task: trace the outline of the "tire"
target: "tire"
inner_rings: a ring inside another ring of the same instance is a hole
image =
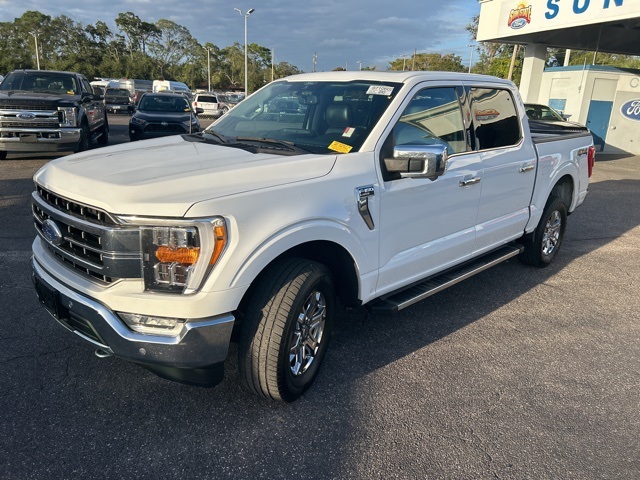
[[[99,145],[104,146],[108,144],[109,138],[109,128],[108,124],[105,118],[105,125],[101,128],[100,133],[100,134],[97,139],[98,146]]]
[[[567,209],[561,198],[557,196],[550,197],[544,210],[540,221],[534,232],[525,236],[522,242],[525,248],[519,258],[523,263],[538,267],[545,267],[549,265],[556,255],[561,245],[566,227],[567,219]]]
[[[326,351],[335,314],[336,302],[333,283],[330,272],[324,265],[305,259],[293,258],[282,261],[269,270],[259,281],[252,297],[249,301],[241,327],[239,345],[239,366],[240,374],[248,388],[256,394],[276,401],[291,402],[300,397],[309,387],[317,375]]]
[[[0,151],[0,160],[2,160],[6,159],[7,155],[7,151],[1,150]]]
[[[87,124],[83,123],[81,127],[81,133],[76,152],[80,152],[85,151],[89,149],[91,145],[91,136],[89,128]]]

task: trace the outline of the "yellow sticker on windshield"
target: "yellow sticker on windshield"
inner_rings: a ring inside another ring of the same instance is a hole
[[[353,147],[337,141],[333,141],[327,148],[330,150],[335,151],[341,153],[349,153],[352,149]]]

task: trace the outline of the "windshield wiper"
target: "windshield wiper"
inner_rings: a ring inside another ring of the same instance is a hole
[[[193,141],[210,142],[218,144],[228,144],[229,140],[228,138],[214,131],[210,130],[207,130],[199,132],[190,134],[183,134],[182,136],[185,140],[189,141]]]
[[[236,144],[245,144],[245,142],[253,142],[261,144],[263,148],[267,148],[279,150],[283,149],[287,151],[298,153],[310,153],[309,151],[304,149],[297,146],[293,142],[282,140],[268,138],[250,137],[236,137]]]
[[[224,144],[229,143],[229,138],[219,133],[214,130],[204,130],[202,133],[203,137],[205,135],[209,135],[214,137]]]

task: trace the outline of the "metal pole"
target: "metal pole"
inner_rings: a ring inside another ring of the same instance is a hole
[[[211,49],[207,48],[207,56],[208,74],[208,90],[210,93],[211,89],[211,85],[210,64],[210,50]]]
[[[468,70],[468,73],[471,73],[472,64],[473,54],[473,45],[469,45],[470,49],[470,58]]]
[[[275,49],[273,49],[271,50],[272,56],[272,63],[271,74],[272,72],[271,79],[272,83],[274,80],[274,74],[275,56]]]
[[[245,27],[244,34],[244,40],[245,60],[244,58],[245,66],[245,99],[248,95],[248,55],[247,32],[247,24],[248,14],[245,14],[244,21],[244,29]]]

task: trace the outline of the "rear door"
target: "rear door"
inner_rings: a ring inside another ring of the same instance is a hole
[[[525,135],[522,128],[522,121],[514,100],[514,93],[505,86],[471,86],[469,90],[476,149],[479,153],[482,164],[481,175],[481,195],[478,212],[474,252],[485,251],[521,236],[529,218],[529,208],[531,201],[536,173],[537,156],[529,135]]]
[[[87,114],[87,117],[90,130],[92,132],[101,127],[105,124],[105,106],[103,100],[101,100],[99,96],[95,95],[93,89],[87,79],[82,76],[78,77],[81,89],[81,97],[87,99],[87,95],[91,95],[91,99],[84,102],[83,106]]]

